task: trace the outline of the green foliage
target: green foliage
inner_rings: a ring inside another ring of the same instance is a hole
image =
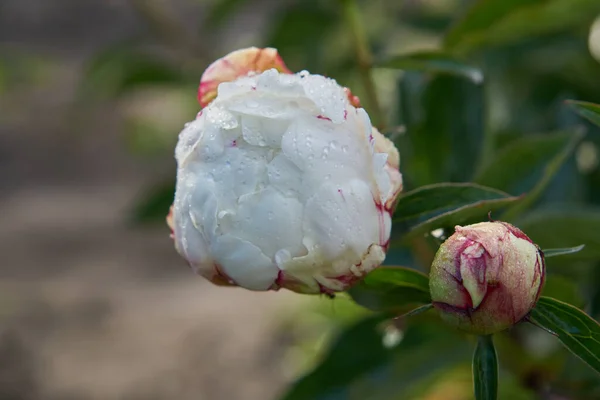
[[[348,35],[351,30],[343,24],[342,2],[309,0],[291,2],[268,11],[262,38],[253,45],[277,47],[289,68],[328,75],[353,89],[373,117],[373,102],[366,98],[364,70],[374,76],[391,132],[403,133],[390,135],[399,149],[405,189],[397,203],[387,263],[411,267],[384,266],[372,272],[347,292],[354,301],[372,313],[356,315],[357,323],[342,329],[313,370],[290,387],[283,399],[427,399],[439,382],[452,381],[441,390],[444,400],[464,400],[475,389],[476,399],[521,399],[537,399],[548,387],[554,393],[598,393],[600,378],[594,373],[585,376],[566,356],[567,352],[549,351],[549,356],[540,356],[532,348],[537,339],[531,331],[518,328],[497,338],[500,366],[491,338],[479,338],[473,360],[473,378],[467,373],[472,347],[465,336],[440,325],[431,309],[426,271],[441,241],[453,232],[454,226],[484,221],[491,217],[514,223],[544,250],[550,269],[539,303],[529,316],[533,322],[555,333],[566,348],[600,372],[599,325],[575,306],[600,316],[600,170],[598,160],[600,141],[600,87],[597,62],[591,58],[586,37],[592,20],[600,13],[599,0],[487,0],[436,2],[363,1],[356,4],[364,21],[364,37]],[[206,26],[198,35],[215,49],[214,54],[180,53],[153,43],[134,40],[111,47],[92,59],[80,91],[84,100],[118,98],[147,86],[183,87],[193,96],[203,68],[229,50],[216,45],[235,14],[259,6],[243,0],[214,0],[203,17]],[[132,211],[134,222],[163,221],[173,200],[174,182],[161,182],[144,195]],[[152,127],[139,121],[131,145],[153,155],[172,154],[172,141],[148,133]],[[596,151],[588,168],[581,168],[577,161],[583,140]],[[373,54],[355,54],[358,38],[372,50]],[[508,348],[511,354],[504,358],[502,350]],[[516,358],[519,362],[505,362],[505,358]]]
[[[532,310],[531,318],[533,322],[553,332],[567,349],[580,358],[596,371],[600,374],[600,325],[594,320],[582,311],[571,305],[552,298],[543,297],[540,298],[536,307]]]
[[[443,181],[467,181],[471,179],[477,164],[483,156],[484,142],[483,86],[463,78],[445,74],[437,74],[432,77],[428,73],[407,72],[401,80],[399,85],[400,109],[398,120],[406,126],[407,134],[398,141],[398,146],[403,149],[404,164],[403,171],[408,182],[416,187]]]
[[[580,101],[569,101],[568,105],[569,104],[582,116],[586,118],[593,123],[598,126],[600,126],[600,105],[588,102]]]
[[[340,15],[334,9],[324,6],[322,2],[308,0],[294,6],[280,9],[276,16],[268,34],[267,45],[278,49],[282,57],[290,68],[297,71],[305,69],[324,73],[324,61],[327,56],[325,47],[314,44],[327,40],[332,34]]]
[[[568,248],[548,249],[543,249],[544,257],[547,258],[562,255],[573,254],[578,252],[582,250],[586,246],[584,245],[579,245],[581,246],[577,246]]]
[[[547,274],[542,294],[542,296],[551,297],[566,303],[579,307],[583,307],[585,303],[579,288],[576,283],[572,280],[559,275],[551,274]]]
[[[137,223],[159,222],[164,223],[174,198],[175,186],[174,182],[167,182],[151,189],[151,191],[143,193],[142,200],[138,203],[133,211],[132,220]]]
[[[480,336],[477,345],[473,358],[473,375],[475,398],[477,400],[496,400],[498,395],[498,361],[496,351],[491,336]]]
[[[205,20],[207,25],[213,29],[220,26],[228,20],[240,7],[244,5],[245,1],[243,0],[216,0],[212,5]]]
[[[354,301],[367,308],[374,311],[379,311],[394,312],[398,314],[406,311],[417,304],[427,303],[431,301],[429,293],[429,280],[427,276],[413,269],[398,267],[389,267],[381,267],[368,274],[366,278],[351,288],[348,292]]]
[[[442,325],[425,320],[418,323],[411,323],[402,331],[390,324],[384,324],[389,317],[377,314],[367,318],[344,331],[334,342],[320,364],[312,371],[295,383],[282,398],[286,400],[312,399],[316,400],[369,399],[377,400],[392,399],[403,399],[418,387],[420,381],[433,379],[442,372],[467,360],[469,345],[461,336]],[[448,347],[448,341],[454,345]]]
[[[483,82],[483,75],[481,70],[475,67],[470,66],[450,55],[436,51],[421,51],[392,57],[376,64],[376,67],[396,69],[411,71],[419,71],[435,73],[444,73],[466,78],[477,84]]]
[[[337,390],[344,390],[347,383],[355,379],[378,365],[386,363],[391,357],[383,343],[381,330],[377,328],[386,320],[386,315],[374,315],[365,319],[350,327],[339,336],[319,366],[308,376],[297,383],[292,391],[282,398],[288,400],[313,398],[317,399],[321,395],[325,395],[329,392],[333,393]]]
[[[560,246],[577,246],[585,242],[585,247],[580,251],[569,256],[568,260],[600,260],[600,238],[598,234],[600,227],[600,210],[580,208],[580,209],[569,208],[564,210],[557,209],[551,210],[539,210],[531,213],[519,221],[519,225],[530,238],[542,248],[556,248]]]
[[[582,136],[581,132],[564,132],[542,135],[529,135],[515,140],[498,151],[495,156],[484,163],[474,180],[478,183],[516,194],[528,193],[536,191],[536,184],[547,185],[548,181],[556,172],[557,167],[565,161],[566,156],[571,154],[576,144],[581,140]],[[548,178],[543,179],[545,173]]]
[[[85,79],[80,89],[81,98],[95,97],[100,98],[108,98],[118,96],[140,87],[151,85],[172,85],[187,82],[181,69],[158,55],[136,48],[132,48],[128,43],[110,47],[93,58],[88,64]]]
[[[444,45],[448,48],[458,52],[468,52],[488,46],[503,45],[520,41],[530,38],[560,32],[582,24],[589,24],[600,11],[600,4],[594,0],[481,0],[475,2],[462,19],[453,26],[446,36]]]
[[[482,218],[491,212],[503,208],[518,201],[519,197],[511,196],[499,190],[469,183],[443,183],[424,186],[402,195],[397,203],[397,212],[394,217],[393,226],[393,237],[408,237],[429,232],[438,228],[453,227],[457,224],[467,221],[473,218]]]
[[[585,191],[572,158],[585,134],[573,113],[557,108],[569,91],[581,91],[573,79],[557,80],[540,79],[536,61],[529,61],[529,70],[508,65],[503,70],[492,63],[499,59],[512,60],[519,50],[535,54],[535,40],[544,37],[551,43],[563,33],[589,22],[596,11],[600,12],[599,4],[591,1],[511,1],[489,0],[475,2],[451,28],[445,37],[443,50],[406,52],[393,56],[380,56],[376,68],[405,70],[397,85],[398,112],[393,115],[406,132],[393,138],[402,153],[402,170],[407,187],[417,188],[406,192],[399,199],[393,220],[392,255],[406,247],[416,257],[405,259],[411,264],[426,269],[437,244],[428,234],[437,229],[442,228],[442,238],[452,233],[454,225],[483,221],[492,210],[495,218],[513,221],[544,249],[552,264],[574,262],[596,262],[600,260],[595,207],[563,203],[567,201],[582,201]],[[358,304],[376,312],[386,312],[415,318],[409,310],[414,309],[416,314],[431,309],[425,287],[426,279],[413,269],[382,267],[369,275],[348,292]],[[498,380],[498,361],[491,338],[481,338],[473,358],[474,389],[476,399],[504,398],[506,391]],[[531,316],[538,324],[547,310],[548,295],[583,308],[588,300],[574,276],[552,274],[547,276],[542,298]],[[402,398],[402,390],[351,392],[355,384],[347,381],[345,388],[323,398]],[[503,101],[514,114],[504,123],[511,131],[499,129],[488,122],[488,111],[497,109]],[[571,100],[570,105],[591,122],[598,122],[598,105]],[[557,323],[572,316],[555,312],[552,321]],[[534,398],[532,393],[517,385],[522,391],[524,398]],[[528,91],[534,94],[530,99],[522,97]],[[394,386],[383,379],[382,387]],[[390,397],[377,397],[384,392]],[[305,398],[321,398],[305,394]],[[530,132],[551,132],[536,135]],[[525,51],[518,46],[530,46]]]

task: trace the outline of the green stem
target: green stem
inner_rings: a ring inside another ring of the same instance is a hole
[[[381,108],[378,99],[372,75],[372,55],[370,50],[366,33],[361,18],[361,13],[357,4],[356,0],[339,0],[342,7],[345,21],[352,35],[357,64],[359,72],[365,91],[366,98],[370,108],[370,113],[375,123],[380,129],[384,129],[384,120]]]
[[[474,392],[476,400],[496,400],[498,389],[498,363],[496,351],[492,339],[492,335],[486,335],[478,337],[478,343],[474,353],[472,368],[473,370]]]

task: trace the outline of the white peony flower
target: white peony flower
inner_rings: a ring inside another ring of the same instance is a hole
[[[356,98],[332,79],[304,72],[289,74],[275,50],[252,48],[235,52],[213,64],[203,76],[199,98],[211,101],[180,134],[175,154],[178,167],[175,199],[169,218],[177,250],[197,273],[218,284],[238,285],[253,290],[276,290],[282,287],[302,293],[331,293],[344,290],[383,262],[389,241],[392,211],[402,187],[398,152],[392,143],[373,128],[366,111],[349,103]],[[275,62],[264,63],[266,68],[280,62],[278,69],[255,68],[260,73],[252,74],[253,66],[239,67],[239,60],[256,59],[267,57]],[[219,67],[228,70],[230,82],[216,78]],[[217,96],[202,90],[203,85],[218,88]]]

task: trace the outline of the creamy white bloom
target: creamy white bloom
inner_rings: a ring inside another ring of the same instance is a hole
[[[331,79],[306,73],[288,74],[272,69],[259,74],[218,84],[218,95],[180,134],[175,156],[178,164],[176,194],[170,218],[177,250],[184,256],[195,271],[216,283],[237,285],[254,290],[286,288],[303,293],[328,293],[344,290],[382,262],[389,242],[392,209],[403,184],[398,168],[399,156],[393,144],[373,128],[366,112],[351,105],[344,89]]]

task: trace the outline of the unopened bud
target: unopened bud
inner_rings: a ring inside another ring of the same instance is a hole
[[[456,232],[443,243],[435,256],[430,275],[430,288],[433,304],[444,320],[462,330],[477,334],[489,334],[503,330],[522,320],[534,306],[540,294],[545,278],[545,269],[543,253],[522,231],[510,224],[502,222],[485,222],[463,227],[457,226]]]

